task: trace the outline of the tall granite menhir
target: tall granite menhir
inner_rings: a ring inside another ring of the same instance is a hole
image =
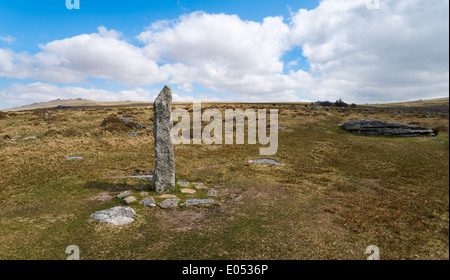
[[[172,97],[171,89],[167,86],[165,86],[156,99],[154,103],[154,123],[153,132],[155,140],[155,166],[152,183],[152,188],[156,191],[169,191],[175,189],[175,167],[173,150],[172,135],[171,137],[173,123],[172,125],[171,109]]]

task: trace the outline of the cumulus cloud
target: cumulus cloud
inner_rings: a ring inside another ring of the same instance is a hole
[[[227,93],[226,98],[239,101],[274,101],[333,100],[341,98],[348,102],[360,103],[418,99],[447,96],[449,88],[449,52],[448,0],[435,0],[432,4],[425,0],[383,0],[380,10],[367,10],[366,0],[322,0],[317,8],[310,10],[291,11],[291,18],[287,20],[277,16],[267,17],[260,22],[242,20],[237,15],[209,14],[200,11],[184,15],[177,19],[154,22],[136,37],[145,46],[139,47],[125,40],[122,32],[101,26],[97,33],[80,35],[40,45],[41,51],[35,54],[19,53],[6,49],[0,49],[0,77],[64,83],[84,83],[91,77],[109,80],[136,88],[161,83],[175,84],[180,91],[197,93],[194,84],[219,93]],[[310,71],[294,70],[306,58]],[[297,58],[290,56],[289,61],[284,61],[284,55],[294,53],[299,47],[302,51]]]
[[[168,74],[162,73],[156,63],[143,55],[141,49],[120,39],[122,35],[117,31],[99,27],[99,33],[84,34],[69,38],[53,41],[39,46],[42,51],[35,54],[21,53],[15,53],[9,50],[0,49],[0,75],[9,78],[44,80],[50,82],[75,83],[86,81],[90,77],[112,80],[128,85],[137,86],[158,83],[168,79]]]
[[[59,99],[72,99],[81,98],[96,101],[124,101],[128,100],[135,101],[141,101],[150,102],[154,100],[159,93],[159,90],[150,90],[139,87],[129,90],[115,91],[93,88],[86,88],[73,86],[61,87],[52,84],[39,82],[27,84],[24,85],[15,83],[1,90],[0,91],[0,97],[5,100],[4,107],[7,108],[24,105],[35,102],[44,102]],[[191,96],[185,95],[180,95],[175,91],[173,94],[173,99],[175,102],[180,101],[192,101],[195,99]]]
[[[315,81],[303,94],[312,99],[322,99],[344,98],[361,102],[372,102],[417,99],[427,97],[442,97],[448,94],[449,87],[448,76],[449,72],[448,1],[428,1],[420,0],[408,1],[384,0],[380,10],[368,10],[364,1],[340,0],[342,1],[324,1],[314,10],[301,10],[294,15],[291,32],[292,43],[301,47],[310,64]]]

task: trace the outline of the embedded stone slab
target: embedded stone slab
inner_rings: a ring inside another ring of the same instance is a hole
[[[180,199],[167,199],[163,201],[159,206],[164,209],[173,208],[174,208],[178,206],[178,201],[179,203]]]
[[[124,117],[120,117],[119,119],[123,121],[126,124],[130,124],[130,123],[135,126],[136,129],[145,129],[146,127],[128,118]],[[137,136],[139,136],[138,134]]]
[[[69,156],[71,157],[67,157],[66,160],[80,160],[84,158],[80,156]]]
[[[127,204],[129,204],[138,200],[133,196],[129,196],[125,198],[122,200],[122,203]]]
[[[199,190],[203,189],[207,189],[208,188],[204,183],[198,182],[194,182],[191,184],[193,184],[195,188]]]
[[[184,207],[186,206],[190,206],[207,205],[214,204],[215,202],[215,200],[209,199],[188,199],[182,204],[180,205]]]
[[[189,187],[189,182],[180,180],[178,180],[177,183],[179,186],[184,187]]]
[[[196,190],[187,188],[183,188],[180,190],[182,193],[189,194],[195,194],[196,192]]]
[[[145,198],[138,203],[142,204],[143,206],[150,207],[155,207],[157,206],[155,201],[153,197],[147,197]]]
[[[31,136],[23,138],[23,140],[37,139],[37,137],[35,136]]]
[[[133,176],[129,176],[129,178],[136,178],[140,180],[151,181],[152,181],[153,177],[153,175],[131,175]]]
[[[159,198],[177,198],[177,196],[172,194],[162,194],[164,195],[160,195]]]
[[[413,125],[408,124],[396,123],[387,121],[372,119],[362,120],[352,121],[344,123],[342,127],[343,129],[355,134],[362,134],[376,136],[390,136],[405,137],[428,136],[435,136],[433,130],[429,128]]]
[[[121,192],[118,196],[117,194],[117,198],[122,198],[130,195],[133,193],[129,190]]]
[[[212,189],[207,192],[207,196],[213,197],[217,197],[217,193],[216,190]]]
[[[116,226],[120,226],[124,225],[129,224],[135,221],[136,214],[133,208],[121,206],[117,206],[110,209],[98,211],[91,215],[91,217],[103,223],[107,223]]]
[[[249,163],[258,164],[275,165],[281,165],[279,166],[286,165],[284,164],[272,159],[252,159],[254,160],[249,160]]]
[[[156,192],[167,191],[171,191],[175,190],[175,166],[173,150],[172,135],[172,126],[173,128],[171,107],[172,101],[172,94],[171,89],[166,85],[154,101],[154,116],[153,120],[154,124],[153,128],[153,132],[155,140],[155,167],[152,182],[152,187]]]

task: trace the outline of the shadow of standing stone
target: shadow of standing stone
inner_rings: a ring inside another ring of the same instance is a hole
[[[171,110],[172,96],[171,89],[167,86],[165,86],[156,99],[154,103],[154,125],[153,130],[155,141],[155,169],[153,174],[152,187],[155,191],[171,191],[175,190],[175,169],[172,138],[171,134],[172,132],[172,123]]]

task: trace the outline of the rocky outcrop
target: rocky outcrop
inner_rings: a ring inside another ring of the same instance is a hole
[[[362,120],[352,121],[344,123],[342,127],[343,129],[355,134],[375,135],[386,136],[410,137],[421,136],[434,136],[433,130],[429,128],[406,124],[397,123],[381,120],[369,119],[367,120]]]

